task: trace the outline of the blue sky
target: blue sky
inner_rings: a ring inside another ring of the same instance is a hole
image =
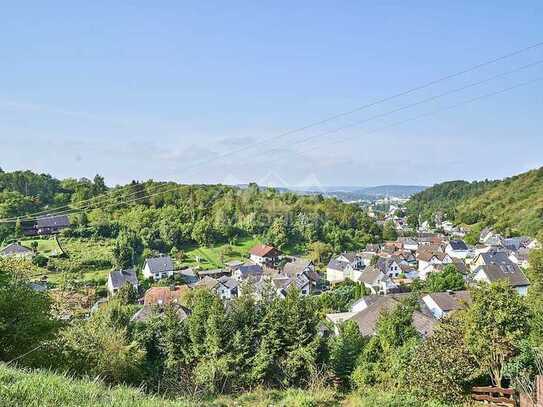
[[[445,98],[302,143],[295,141],[329,131],[527,64],[543,58],[543,47],[411,94],[303,132],[276,139],[282,133],[396,93],[543,40],[543,3],[539,1],[516,3],[505,1],[408,2],[314,1],[284,2],[193,2],[166,1],[20,2],[3,5],[0,34],[0,166],[6,170],[27,168],[61,177],[90,177],[99,172],[111,184],[149,178],[185,182],[254,182],[284,185],[328,185],[431,184],[445,180],[499,178],[543,165],[543,135],[541,129],[543,106],[543,81],[413,122],[375,132],[377,128],[542,76],[543,63]]]

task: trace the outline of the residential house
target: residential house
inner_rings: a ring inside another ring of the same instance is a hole
[[[424,296],[422,300],[436,319],[440,319],[443,317],[456,310],[464,308],[471,303],[471,294],[467,291],[449,291],[445,292],[430,293]]]
[[[318,287],[320,282],[320,274],[316,271],[314,263],[310,260],[302,259],[299,258],[292,262],[285,264],[281,273],[293,279],[303,275],[307,279],[309,284],[307,290],[303,286],[301,291],[303,294],[305,289],[308,293],[315,291]]]
[[[349,279],[356,281],[360,275],[360,272],[366,267],[363,258],[354,253],[343,253],[330,261],[327,266],[327,281],[333,284],[341,282]]]
[[[23,225],[23,232],[26,236],[45,235],[51,235],[59,233],[62,230],[69,227],[70,223],[69,219],[67,215],[48,215],[43,217],[38,218],[35,223],[31,223]]]
[[[153,287],[146,291],[144,298],[144,303],[142,308],[135,313],[131,319],[132,322],[144,322],[154,315],[163,315],[165,309],[168,305],[174,309],[179,320],[184,320],[191,314],[191,310],[181,304],[184,298],[191,289],[186,285],[181,286],[163,287]]]
[[[182,269],[178,271],[175,272],[180,276],[184,283],[189,284],[195,284],[199,279],[198,275],[194,269],[192,268],[185,268],[187,269]]]
[[[509,256],[508,257],[511,261],[521,267],[526,268],[529,266],[529,254],[530,250],[522,247],[518,249],[518,250],[510,252]]]
[[[216,288],[217,295],[223,300],[230,300],[238,296],[238,288],[239,282],[235,279],[231,277],[227,276],[222,276],[217,280],[219,284]]]
[[[236,267],[232,272],[232,277],[239,282],[249,279],[256,281],[260,280],[260,279],[263,274],[263,269],[259,264],[245,263]]]
[[[420,249],[417,253],[418,267],[419,275],[421,279],[425,279],[429,271],[428,267],[437,264],[449,264],[453,262],[453,260],[449,254],[440,251],[428,250],[424,249]]]
[[[381,271],[382,273],[390,278],[394,278],[398,277],[402,272],[401,264],[409,265],[406,261],[394,256],[390,256],[392,257],[379,259],[376,265]]]
[[[505,280],[509,282],[512,287],[516,289],[519,294],[523,296],[527,295],[528,288],[530,283],[524,274],[516,264],[510,263],[512,264],[493,264],[478,266],[474,271],[474,275],[473,280],[477,282],[483,282],[492,283],[501,280]]]
[[[356,281],[364,285],[368,289],[370,290],[371,294],[387,294],[394,291],[398,289],[398,287],[392,280],[392,278],[387,275],[380,269],[376,266],[369,266],[362,272],[360,276]]]
[[[115,295],[120,288],[127,284],[131,284],[136,291],[137,292],[139,288],[139,284],[138,279],[136,273],[133,269],[123,270],[111,271],[108,276],[106,287],[110,295]]]
[[[401,237],[397,239],[399,240],[397,241],[401,242],[404,250],[408,250],[412,252],[414,252],[418,249],[419,245],[418,241],[416,239],[409,237]]]
[[[173,262],[170,256],[163,256],[148,258],[145,261],[143,268],[143,276],[147,279],[152,278],[157,281],[163,278],[167,278],[173,276],[174,272],[174,267]]]
[[[496,264],[494,265],[514,265],[514,263],[510,260],[507,252],[499,250],[494,249],[489,251],[485,253],[481,253],[476,256],[470,264],[472,271],[480,266]]]
[[[250,249],[250,259],[255,263],[261,266],[264,265],[273,265],[279,260],[280,252],[279,250],[272,246],[260,244]]]
[[[358,326],[361,335],[366,337],[373,336],[376,331],[377,322],[380,316],[385,312],[389,312],[399,306],[400,302],[392,296],[379,296],[372,300],[371,303],[361,310],[343,313],[327,314],[327,319],[334,325],[334,334],[339,335],[339,325],[347,321],[354,321]],[[412,319],[413,326],[422,337],[426,337],[432,334],[436,320],[433,318],[415,309]]]
[[[469,249],[465,242],[461,240],[452,240],[446,245],[445,251],[451,258],[455,258],[464,259],[469,255]]]
[[[0,250],[0,256],[9,257],[31,258],[35,253],[30,249],[17,243],[12,243]]]
[[[190,288],[204,288],[215,292],[220,284],[218,280],[214,278],[209,276],[205,276],[194,284],[190,285]]]

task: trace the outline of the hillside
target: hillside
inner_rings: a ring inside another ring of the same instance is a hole
[[[543,230],[543,167],[522,174],[505,179],[484,192],[461,201],[457,206],[456,220],[462,223],[487,225],[492,226],[498,231],[507,235],[524,234],[531,236],[538,236]]]
[[[76,379],[46,371],[19,370],[0,363],[0,405],[16,407],[51,407],[55,406],[76,407],[103,407],[107,406],[126,407],[189,407],[268,406],[334,406],[339,405],[335,398],[334,392],[326,389],[312,392],[294,389],[283,391],[269,391],[259,390],[244,394],[238,397],[229,397],[223,396],[215,398],[193,400],[183,399],[168,400],[157,396],[147,395],[138,389],[124,386],[109,387],[95,380],[88,380]]]
[[[432,220],[437,212],[441,212],[448,218],[457,223],[473,226],[492,226],[499,232],[507,235],[524,234],[532,236],[538,235],[543,229],[543,167],[502,180],[469,182],[465,181],[454,181],[438,184],[424,191],[414,195],[408,203],[407,209],[413,223],[420,214],[419,221]]]

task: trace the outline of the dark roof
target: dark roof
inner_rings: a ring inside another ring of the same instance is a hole
[[[145,261],[149,268],[152,273],[159,273],[171,271],[174,269],[173,264],[171,257],[167,256],[161,256],[159,257],[147,258]]]
[[[449,243],[451,247],[454,251],[464,251],[468,250],[468,248],[464,241],[460,240],[451,240]]]
[[[508,257],[508,253],[501,251],[492,250],[488,252],[479,254],[483,260],[486,265],[515,265]]]
[[[486,275],[488,279],[491,283],[500,280],[506,280],[514,287],[527,286],[529,285],[529,281],[516,264],[512,263],[505,265],[499,265],[493,264],[489,265],[485,265],[477,267],[474,272],[476,274],[482,271]]]
[[[237,287],[238,285],[238,281],[228,276],[223,276],[218,279],[218,280],[221,284],[225,286],[229,289],[231,290]]]
[[[328,263],[327,267],[333,270],[342,271],[342,273],[345,269],[349,264],[349,263],[342,261],[340,261],[333,259]]]
[[[67,215],[59,215],[57,216],[47,216],[37,219],[37,227],[38,229],[50,227],[51,228],[69,227],[70,225],[69,219]]]
[[[0,255],[7,256],[25,254],[29,254],[33,253],[32,250],[25,247],[17,243],[11,243],[5,247],[0,251]]]
[[[138,279],[135,270],[121,270],[119,271],[111,271],[109,275],[114,289],[119,289],[127,282],[133,285],[138,285]]]
[[[455,292],[452,291],[448,292],[439,292],[427,294],[439,307],[442,311],[446,312],[454,310],[463,308],[465,305],[469,305],[471,302],[471,294],[467,291],[457,291]]]
[[[241,273],[242,278],[245,278],[251,276],[260,276],[263,272],[263,270],[261,266],[257,264],[244,264],[235,268]]]

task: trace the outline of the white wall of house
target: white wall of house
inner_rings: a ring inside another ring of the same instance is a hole
[[[254,254],[251,254],[250,256],[250,260],[257,264],[262,265],[266,263],[266,258],[264,257],[258,256]]]
[[[143,277],[147,279],[152,278],[156,281],[160,280],[160,279],[169,277],[173,276],[173,270],[161,273],[152,273],[147,263],[145,263],[145,265],[143,269]]]
[[[344,271],[334,270],[336,269],[327,268],[326,275],[327,281],[334,283],[345,281],[345,276],[343,272]]]
[[[469,250],[453,250],[449,243],[446,248],[445,251],[451,258],[465,259],[468,255],[469,254]]]

